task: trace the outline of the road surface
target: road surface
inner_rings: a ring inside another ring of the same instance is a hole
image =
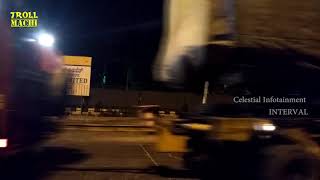
[[[121,132],[103,131],[103,129],[73,128],[64,128],[60,133],[56,135],[39,151],[21,155],[9,160],[1,169],[1,179],[30,179],[61,180],[87,180],[124,179],[147,179],[145,180],[176,179],[182,180],[189,179],[195,179],[192,174],[181,167],[181,155],[169,153],[157,153],[152,146],[156,139],[156,135],[143,132]]]

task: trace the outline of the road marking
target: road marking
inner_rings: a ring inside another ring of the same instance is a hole
[[[143,150],[145,153],[150,159],[154,164],[155,166],[159,166],[159,165],[152,157],[149,152],[145,149],[143,145],[140,144],[140,146]]]
[[[168,156],[175,159],[179,160],[183,160],[183,159],[175,156],[170,153],[168,153]]]

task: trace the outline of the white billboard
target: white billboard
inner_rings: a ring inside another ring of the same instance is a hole
[[[68,95],[79,96],[89,96],[90,92],[90,88],[91,68],[91,57],[68,56],[67,56],[64,56],[64,69],[68,72],[69,76],[67,93]]]

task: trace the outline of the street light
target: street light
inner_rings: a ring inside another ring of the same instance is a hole
[[[42,33],[38,35],[37,39],[39,44],[46,47],[52,47],[55,41],[54,36],[50,34],[44,33]]]

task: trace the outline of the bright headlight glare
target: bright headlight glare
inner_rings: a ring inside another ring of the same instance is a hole
[[[0,148],[6,148],[8,144],[8,140],[6,139],[0,139]]]
[[[55,41],[54,37],[50,34],[44,33],[40,34],[38,36],[38,41],[40,45],[47,47],[52,47]]]
[[[254,125],[254,130],[261,131],[274,131],[276,128],[276,126],[270,123],[266,124],[260,124]]]

